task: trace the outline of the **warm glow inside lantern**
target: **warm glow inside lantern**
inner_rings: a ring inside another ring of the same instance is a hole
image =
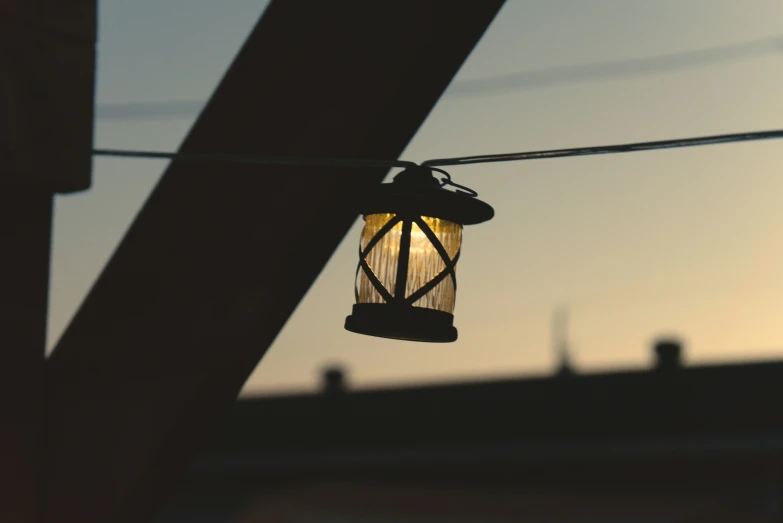
[[[457,340],[457,330],[452,326],[457,284],[456,267],[460,254],[463,226],[488,220],[495,214],[492,208],[469,193],[446,190],[427,167],[408,168],[398,175],[392,184],[385,184],[366,202],[365,223],[361,238],[356,285],[356,303],[353,308],[353,314],[346,319],[345,328],[353,332],[382,337],[415,341],[448,342]]]

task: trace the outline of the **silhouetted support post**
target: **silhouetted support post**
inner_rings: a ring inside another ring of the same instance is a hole
[[[0,186],[0,308],[0,521],[17,523],[40,521],[42,479],[42,454],[44,411],[44,375],[52,206],[52,194],[43,190]]]
[[[44,451],[45,399],[44,372],[53,194],[84,190],[90,186],[91,177],[96,17],[96,0],[56,1],[0,0],[0,523],[42,522],[46,517],[48,468]]]

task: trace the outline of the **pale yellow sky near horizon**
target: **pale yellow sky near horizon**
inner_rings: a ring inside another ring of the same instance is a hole
[[[493,222],[465,228],[455,319],[461,337],[454,345],[416,344],[358,336],[343,330],[344,317],[350,313],[360,222],[355,225],[247,383],[245,394],[315,387],[320,366],[333,362],[345,363],[356,386],[544,373],[555,365],[550,345],[550,316],[556,305],[569,305],[575,365],[584,372],[649,364],[649,342],[658,334],[679,333],[686,341],[687,360],[694,363],[783,357],[783,242],[779,241],[783,230],[783,143],[774,141],[633,154],[450,168],[454,180],[476,189],[497,211]],[[438,157],[589,145],[783,128],[783,46],[720,61],[665,70],[523,86],[469,93],[468,82],[555,67],[642,58],[783,37],[783,2],[773,0],[559,1],[509,1],[402,156],[415,161]],[[175,149],[198,113],[165,118],[101,119],[100,104],[207,98],[261,12],[263,3],[243,0],[221,10],[202,1],[189,3],[188,17],[177,14],[178,2],[101,3],[96,147]],[[49,346],[53,345],[166,165],[160,162],[96,159],[93,191],[56,198]],[[231,347],[215,347],[229,357]]]

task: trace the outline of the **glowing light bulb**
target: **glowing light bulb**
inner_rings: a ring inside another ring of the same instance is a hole
[[[417,291],[444,270],[445,264],[440,254],[429,238],[416,223],[412,223],[405,290],[406,298]],[[371,250],[367,257],[367,262],[372,272],[391,295],[395,295],[400,259],[400,244],[403,225],[400,221],[386,233]],[[462,226],[446,220],[428,217],[421,217],[422,221],[429,227],[450,258],[454,258],[460,249]],[[429,308],[451,313],[455,305],[455,290],[452,279],[447,278],[411,305],[415,307]],[[372,239],[396,215],[392,214],[376,214],[366,216],[366,222],[362,237],[361,247],[363,251]],[[357,286],[359,296],[358,303],[384,303],[385,301],[364,272],[360,271]]]

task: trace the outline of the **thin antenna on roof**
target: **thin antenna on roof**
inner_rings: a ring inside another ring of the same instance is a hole
[[[561,376],[570,376],[574,374],[570,359],[570,349],[568,339],[568,310],[566,306],[556,307],[553,313],[552,320],[552,347],[556,361],[559,363],[556,371],[556,375]]]

